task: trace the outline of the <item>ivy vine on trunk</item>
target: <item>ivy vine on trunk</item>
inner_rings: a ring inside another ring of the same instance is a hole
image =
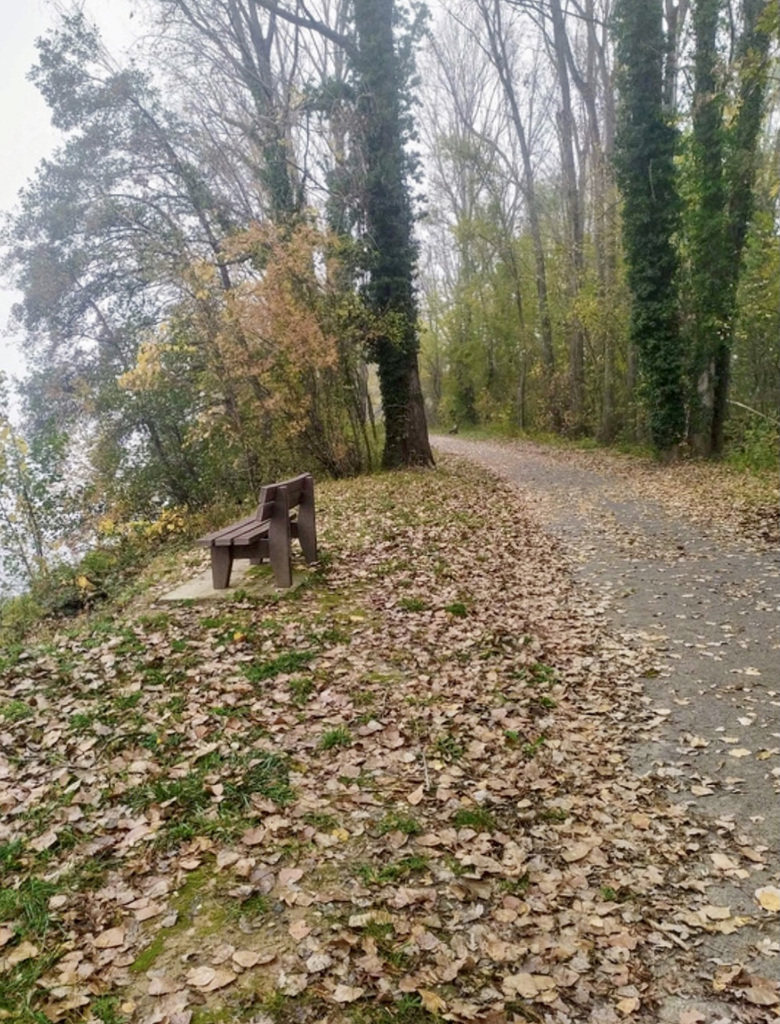
[[[661,0],[620,0],[616,8],[617,56],[620,67],[620,111],[616,145],[617,170],[624,201],[624,239],[628,282],[632,293],[631,342],[637,351],[653,445],[661,452],[671,452],[682,439],[685,426],[683,359],[679,324],[677,282],[678,258],[673,238],[679,226],[679,206],[674,167],[676,132],[663,105],[663,55],[665,51]]]

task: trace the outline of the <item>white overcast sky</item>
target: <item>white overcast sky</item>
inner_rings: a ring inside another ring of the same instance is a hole
[[[0,211],[9,211],[15,207],[18,193],[43,158],[49,155],[58,143],[58,133],[51,127],[48,108],[35,88],[25,77],[36,59],[35,40],[57,22],[56,6],[49,0],[0,0],[2,31],[0,35]],[[117,55],[130,46],[137,33],[136,22],[131,20],[132,0],[84,0],[83,9],[100,27],[107,46]],[[16,297],[0,279],[0,369],[17,376],[23,369],[23,361],[9,338],[8,323],[10,308]]]

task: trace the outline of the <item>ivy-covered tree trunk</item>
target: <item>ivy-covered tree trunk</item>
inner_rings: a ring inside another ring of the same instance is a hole
[[[756,157],[768,71],[770,3],[766,0],[743,0],[743,29],[738,56],[740,68],[739,110],[729,143],[729,156],[726,165],[728,211],[726,221],[726,264],[730,271],[727,294],[727,316],[714,359],[715,377],[711,444],[713,454],[722,454],[724,442],[724,429],[727,413],[732,349],[737,309],[737,292],[747,236],[755,204]]]
[[[671,452],[682,438],[685,425],[683,362],[679,325],[676,281],[678,264],[673,238],[678,226],[679,211],[674,164],[676,134],[663,107],[663,57],[665,50],[661,0],[619,0],[617,8],[617,55],[620,68],[619,88],[621,105],[616,143],[618,178],[624,198],[624,238],[628,282],[632,293],[631,342],[636,348],[653,444],[661,452]]]
[[[692,313],[692,354],[689,438],[693,448],[701,454],[709,454],[711,449],[711,433],[714,408],[715,358],[724,310],[723,302],[729,275],[725,260],[725,187],[723,171],[723,109],[724,99],[723,82],[718,80],[717,32],[724,0],[697,0],[693,14],[695,41],[695,76],[692,115],[692,150],[694,206],[690,219]]]
[[[367,291],[372,308],[384,315],[390,313],[393,332],[375,342],[374,352],[378,368],[386,432],[383,464],[386,468],[433,464],[418,370],[417,307],[414,284],[416,249],[412,234],[412,214],[407,181],[408,161],[404,148],[403,73],[394,44],[393,31],[394,0],[354,0],[354,14],[357,45],[352,57],[357,74],[362,137],[361,148],[365,166],[364,201],[366,233],[371,252],[370,277]]]

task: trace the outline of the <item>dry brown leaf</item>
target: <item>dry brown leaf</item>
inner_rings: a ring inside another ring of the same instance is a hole
[[[38,853],[47,850],[56,843],[59,834],[53,830],[48,830],[29,842],[29,846]]]
[[[165,975],[152,977],[147,991],[150,996],[159,996],[171,994],[183,988],[183,984],[181,980]]]
[[[750,983],[743,991],[744,998],[753,1005],[764,1006],[773,1006],[780,1005],[780,994],[777,983],[761,976],[751,975],[749,979]]]
[[[263,955],[255,950],[244,949],[242,950],[236,950],[232,955],[233,962],[238,966],[244,969],[249,969],[259,964]]]
[[[277,883],[282,887],[291,885],[298,881],[304,874],[303,869],[297,868],[283,868],[279,873]]]
[[[256,827],[245,830],[241,838],[241,842],[247,846],[253,846],[262,844],[265,840],[267,835],[267,830],[263,827]]]
[[[215,991],[231,984],[236,980],[237,976],[233,971],[227,968],[219,968],[215,971],[215,975],[209,983],[201,987],[201,991],[206,993]]]
[[[410,805],[415,806],[419,805],[422,801],[424,797],[424,785],[420,785],[405,797]]]
[[[628,1016],[636,1011],[640,1005],[640,1000],[636,997],[627,997],[617,1002],[616,1007],[623,1016]]]
[[[351,1003],[361,998],[365,991],[364,987],[355,987],[342,984],[338,984],[333,993],[333,998],[336,1002],[344,1004]]]
[[[533,999],[538,995],[539,990],[532,974],[525,972],[521,972],[514,975],[504,977],[502,984],[503,991],[510,996],[517,995],[527,999]]]
[[[774,886],[766,886],[758,888],[755,892],[755,897],[760,906],[765,910],[772,912],[776,912],[780,911],[780,889]]]
[[[299,919],[292,922],[289,926],[288,931],[292,938],[300,941],[310,934],[311,929],[304,919]]]
[[[306,968],[309,973],[320,973],[328,969],[333,964],[333,959],[328,953],[315,953],[308,957],[305,963]]]
[[[562,858],[568,863],[573,863],[581,860],[585,858],[591,853],[592,845],[586,842],[576,842],[564,849],[561,854]]]
[[[194,967],[187,972],[186,979],[187,984],[193,985],[198,988],[204,988],[210,984],[218,974],[215,968],[205,965],[200,966]]]
[[[701,912],[709,919],[719,921],[725,920],[731,917],[731,909],[728,907],[713,905],[707,905],[701,908]]]
[[[447,1002],[434,992],[426,989],[421,988],[417,990],[422,1002],[424,1008],[430,1013],[437,1015],[446,1010],[447,1006]]]
[[[123,926],[119,926],[107,930],[99,934],[94,940],[93,944],[96,949],[104,949],[115,948],[123,946],[125,941],[125,930]]]
[[[724,854],[716,852],[709,855],[714,865],[721,870],[735,870],[740,866],[730,858]]]
[[[28,940],[24,940],[15,947],[10,950],[5,959],[8,966],[15,966],[39,955],[40,949]]]

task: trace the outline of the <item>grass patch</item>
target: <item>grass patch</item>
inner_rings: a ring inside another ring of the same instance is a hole
[[[405,611],[412,612],[419,612],[424,611],[428,607],[426,602],[419,598],[403,598],[398,601],[398,607]]]
[[[252,794],[260,794],[283,807],[293,801],[294,793],[289,784],[289,766],[287,757],[268,752],[257,755],[235,755],[229,760],[211,756],[204,758],[190,774],[183,778],[159,778],[127,791],[122,799],[135,813],[155,804],[165,804],[166,822],[157,842],[165,846],[188,840],[199,834],[231,836],[245,824],[241,816],[251,804]],[[206,781],[217,769],[223,786],[223,798],[217,805]],[[202,817],[213,805],[216,810],[216,817]]]
[[[90,1009],[93,1016],[104,1024],[124,1024],[129,1019],[120,1010],[120,1001],[119,997],[113,996],[100,996],[92,1002]]]
[[[305,704],[315,689],[314,681],[311,678],[303,676],[294,676],[288,682],[288,686],[294,702],[299,706]]]
[[[352,737],[350,730],[344,726],[339,726],[324,733],[319,741],[318,748],[323,751],[338,748],[342,748],[351,745]]]
[[[378,824],[378,830],[380,835],[384,835],[391,832],[398,831],[410,836],[421,834],[423,830],[421,825],[412,817],[390,810]]]
[[[290,651],[281,654],[275,658],[261,662],[257,661],[245,666],[243,670],[246,677],[253,684],[257,684],[281,674],[292,674],[306,668],[315,655],[311,651]]]
[[[0,892],[0,921],[15,923],[24,934],[33,936],[38,939],[44,938],[49,930],[50,924],[48,901],[57,890],[57,886],[53,883],[32,877],[23,880],[17,888],[4,887]]]
[[[398,1001],[391,1004],[379,1005],[360,1005],[353,1008],[350,1012],[348,1019],[351,1024],[427,1024],[440,1019],[424,1008],[420,997],[416,994],[404,994]]]
[[[445,761],[452,762],[460,760],[463,756],[465,752],[465,748],[451,735],[445,735],[438,738],[435,744],[435,751]]]
[[[492,831],[496,826],[495,820],[488,810],[480,807],[474,808],[464,808],[457,811],[453,818],[453,823],[458,827],[467,827],[475,829],[477,831]]]
[[[0,844],[0,877],[5,878],[7,872],[19,871],[23,867],[20,859],[23,849],[23,844],[20,839],[17,839]],[[0,893],[0,898],[2,897],[2,893]]]
[[[468,616],[468,607],[462,602],[454,602],[444,607],[446,611],[453,616],[462,618]]]
[[[422,855],[410,855],[395,863],[379,868],[369,864],[359,865],[356,872],[365,885],[382,885],[395,884],[412,876],[413,874],[427,870],[429,863],[428,857]]]
[[[32,708],[24,702],[19,700],[11,700],[4,703],[0,708],[0,715],[7,723],[14,723],[28,718],[33,716],[34,712]]]

